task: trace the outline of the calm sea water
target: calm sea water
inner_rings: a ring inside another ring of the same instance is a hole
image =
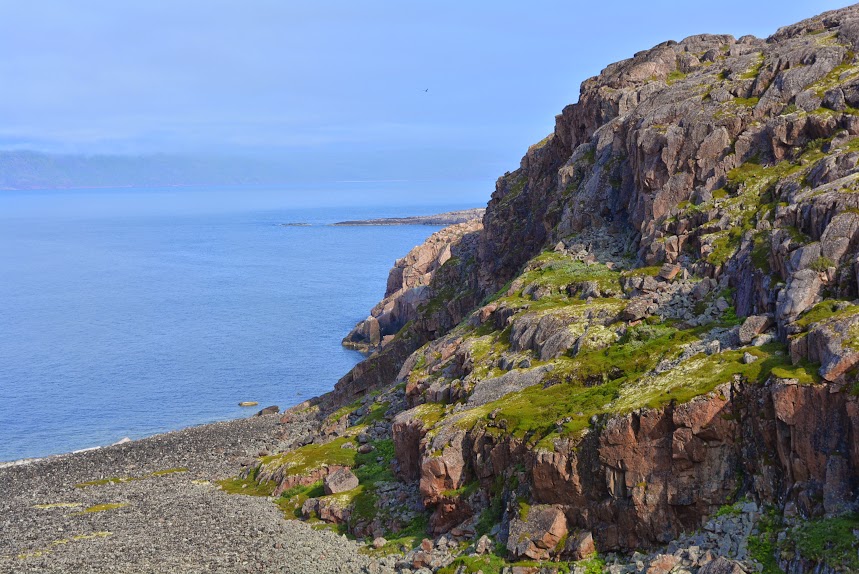
[[[251,415],[237,403],[250,400],[286,407],[329,390],[362,356],[340,347],[340,340],[383,294],[388,270],[392,263],[438,228],[423,226],[373,227],[332,227],[328,223],[347,219],[425,214],[479,205],[479,200],[464,204],[446,195],[432,205],[396,205],[406,197],[395,183],[372,189],[328,188],[188,190],[0,192],[0,461],[39,456],[112,443],[126,436],[135,438],[191,425]],[[305,222],[311,226],[281,226],[288,222]]]

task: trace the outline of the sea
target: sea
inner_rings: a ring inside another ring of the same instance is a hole
[[[336,221],[429,214],[480,206],[489,198],[486,188],[469,183],[438,185],[403,182],[342,182],[334,184],[252,187],[0,191],[0,461],[10,461],[90,448],[199,424],[249,416],[264,406],[277,405],[283,409],[329,390],[362,356],[341,346],[341,340],[384,294],[387,275],[393,263],[439,228],[431,226],[331,226]],[[239,407],[242,401],[257,401],[258,408]]]

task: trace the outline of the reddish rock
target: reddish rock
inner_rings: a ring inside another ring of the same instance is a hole
[[[659,273],[659,276],[667,281],[671,281],[679,274],[682,268],[679,264],[666,263],[661,266]],[[676,257],[676,250],[674,254]],[[677,238],[675,237],[675,243]]]
[[[656,557],[650,564],[645,574],[668,574],[679,562],[679,558],[675,556],[663,554]]]
[[[569,535],[563,551],[564,556],[574,560],[582,560],[592,555],[596,552],[596,548],[594,542],[591,532],[587,531],[583,532],[579,532]]]
[[[508,550],[513,557],[537,560],[545,560],[555,555],[558,549],[557,547],[562,538],[567,534],[567,522],[564,514],[559,507],[548,505],[533,505],[529,510],[525,518],[513,518],[510,522],[510,531],[507,544]]]

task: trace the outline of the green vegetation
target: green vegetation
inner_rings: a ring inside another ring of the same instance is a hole
[[[686,78],[687,74],[679,70],[671,71],[667,76],[666,81],[669,86],[676,82]]]
[[[268,469],[285,467],[284,476],[302,475],[327,465],[354,466],[357,453],[354,448],[343,448],[344,444],[353,440],[350,436],[344,436],[323,444],[309,444],[286,453],[267,456],[261,459],[262,464]]]
[[[759,53],[757,61],[745,72],[739,75],[739,79],[753,79],[757,78],[759,74],[764,62],[764,58],[763,53]]]
[[[771,368],[771,376],[781,379],[793,379],[802,384],[813,384],[821,382],[821,378],[818,372],[820,365],[816,363],[812,363],[805,359],[794,365],[785,365]]]
[[[832,319],[837,319],[853,315],[859,312],[859,306],[853,304],[847,301],[828,299],[819,303],[801,315],[795,324],[804,330],[813,324]]]
[[[74,514],[78,515],[108,511],[128,506],[130,505],[127,503],[106,503],[88,507],[81,511]]]
[[[525,499],[520,499],[517,501],[518,507],[518,511],[519,509],[518,515],[520,520],[527,522],[530,510],[530,506]]]
[[[749,98],[736,98],[733,100],[736,104],[747,107],[752,108],[756,106],[761,99],[758,97],[751,97]]]
[[[140,478],[130,477],[112,477],[108,478],[100,479],[74,484],[76,488],[84,488],[94,486],[98,486],[110,484],[116,484],[138,480]]]
[[[781,518],[774,510],[770,509],[767,513],[762,516],[757,526],[761,533],[749,537],[748,542],[749,554],[756,561],[762,565],[761,574],[784,574],[778,565],[775,553],[777,536],[781,529]]]
[[[584,574],[602,574],[605,569],[606,565],[605,561],[602,557],[598,556],[593,557],[588,559],[580,562],[580,565],[584,567]]]
[[[728,505],[724,505],[718,509],[714,517],[733,516],[739,516],[742,512],[742,502],[738,502],[733,504]]]
[[[837,517],[810,521],[800,524],[797,528],[789,530],[787,539],[779,545],[779,549],[783,551],[793,549],[805,559],[824,564],[837,571],[846,572],[859,572],[859,538],[854,534],[854,530],[859,530],[859,514],[851,514]]]
[[[257,483],[255,473],[251,473],[253,474],[246,478],[234,478],[216,481],[222,490],[230,494],[240,494],[252,496],[272,496],[274,491],[277,486],[273,481],[265,481],[261,483]]]
[[[547,250],[533,259],[529,264],[533,269],[522,274],[519,279],[524,286],[533,284],[561,289],[565,289],[569,286],[579,287],[586,282],[597,282],[601,291],[612,293],[620,293],[619,272],[609,269],[605,265],[597,263],[589,264],[571,258],[567,255]]]
[[[308,498],[318,498],[324,496],[323,482],[320,480],[309,485],[293,487],[283,492],[280,497],[275,500],[275,504],[280,508],[286,518],[291,519],[301,517],[301,507]]]
[[[643,407],[658,407],[673,401],[685,402],[737,377],[753,382],[763,382],[775,369],[780,376],[812,382],[817,376],[811,364],[792,365],[784,346],[777,343],[728,351],[712,355],[699,354],[688,358],[672,369],[657,374],[652,371],[661,361],[677,359],[685,346],[695,341],[706,328],[680,330],[670,325],[658,323],[652,325],[644,324],[629,328],[623,338],[607,348],[581,353],[574,357],[565,356],[553,361],[555,367],[550,376],[553,384],[545,388],[540,384],[509,395],[467,412],[457,423],[466,428],[481,424],[489,434],[507,434],[526,440],[529,444],[549,447],[557,436],[574,436],[589,426],[591,417],[607,413],[624,413]],[[744,365],[742,358],[747,351],[759,359]],[[494,420],[487,416],[494,412]]]
[[[464,572],[468,574],[473,574],[479,572],[486,574],[500,574],[508,564],[503,558],[495,554],[489,554],[480,556],[460,556],[449,565],[438,570],[438,574],[454,574],[461,571],[461,567],[465,568]]]
[[[836,263],[829,258],[821,256],[812,261],[808,268],[818,272],[825,272],[828,268],[832,267],[836,267]]]
[[[828,90],[859,77],[859,69],[853,63],[855,56],[854,52],[848,51],[840,65],[836,66],[823,78],[811,86],[811,87],[819,97],[823,97]]]

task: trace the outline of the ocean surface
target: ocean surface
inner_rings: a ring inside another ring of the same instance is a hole
[[[387,273],[394,261],[439,228],[430,226],[336,227],[328,224],[341,220],[419,215],[483,205],[472,188],[440,194],[400,183],[361,185],[346,183],[334,186],[295,186],[288,188],[0,191],[0,462],[67,452],[208,422],[248,416],[267,405],[286,407],[326,391],[362,357],[341,347],[340,340],[384,294]],[[240,401],[259,401],[255,409],[237,407]],[[304,226],[287,226],[283,223],[309,223]]]

